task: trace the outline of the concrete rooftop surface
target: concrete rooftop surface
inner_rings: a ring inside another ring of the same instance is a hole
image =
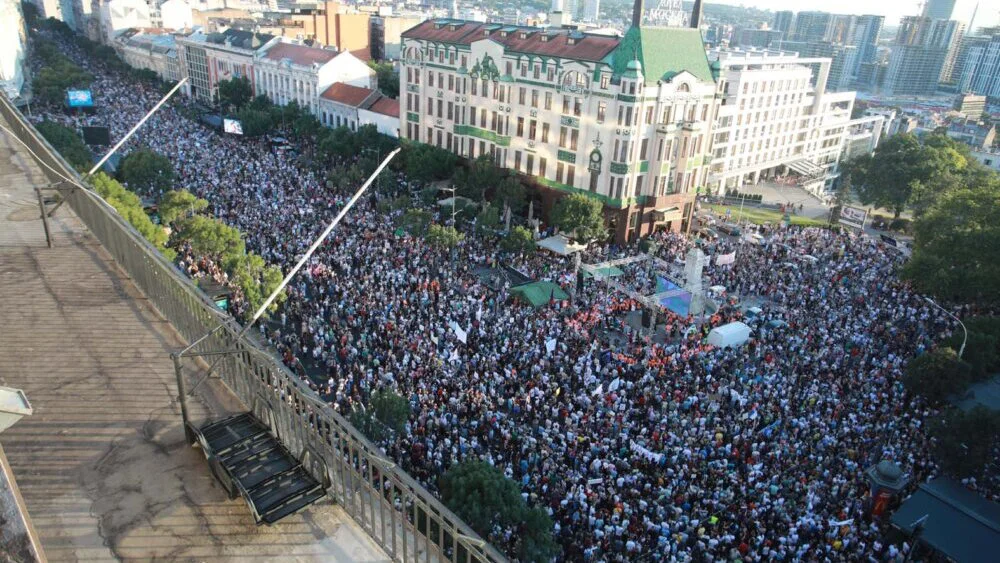
[[[177,334],[115,264],[107,252],[66,205],[50,220],[55,247],[47,248],[34,187],[49,184],[29,152],[6,131],[0,130],[0,295],[0,384],[23,389],[35,411],[1,434],[0,439],[47,559],[51,561],[82,561],[176,559],[201,561],[248,560],[389,561],[388,557],[343,509],[326,499],[273,526],[257,527],[242,497],[231,501],[210,473],[202,452],[185,444],[170,352],[184,346]],[[246,410],[217,379],[203,384],[188,405],[195,423]],[[196,364],[185,364],[189,387],[204,374]]]

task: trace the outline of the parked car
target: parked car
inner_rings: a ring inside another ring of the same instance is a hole
[[[719,234],[711,228],[702,228],[697,232],[701,237],[707,240],[713,241],[719,239]]]
[[[742,231],[737,225],[729,224],[723,224],[715,227],[721,232],[731,236],[737,236],[741,235]]]

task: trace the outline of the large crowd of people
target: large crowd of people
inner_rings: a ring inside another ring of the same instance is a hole
[[[404,432],[383,441],[387,454],[432,491],[439,475],[458,462],[472,458],[488,461],[518,483],[527,502],[551,514],[563,561],[901,561],[908,546],[886,541],[884,523],[869,517],[872,499],[863,470],[883,459],[894,460],[918,483],[937,473],[924,424],[934,411],[906,393],[900,381],[903,363],[951,331],[950,321],[895,278],[900,257],[866,236],[813,228],[776,228],[764,233],[764,245],[726,239],[701,246],[710,257],[736,252],[735,264],[706,266],[704,286],[724,286],[728,298],[715,316],[664,314],[667,337],[652,340],[624,320],[639,305],[594,279],[571,302],[533,308],[481,283],[476,269],[505,262],[531,277],[574,286],[572,260],[541,255],[503,257],[493,240],[469,234],[451,255],[414,237],[395,235],[394,217],[369,199],[355,208],[288,288],[288,301],[261,330],[290,366],[299,370],[321,397],[346,414],[367,400],[373,391],[388,387],[408,399],[412,412]],[[328,187],[325,170],[271,151],[263,141],[223,135],[187,117],[179,101],[162,107],[122,150],[147,147],[170,158],[177,172],[178,185],[209,201],[211,213],[241,230],[250,248],[286,272],[352,193]],[[160,97],[159,90],[107,72],[68,44],[65,53],[95,74],[93,115],[68,115],[58,108],[36,111],[35,116],[77,126],[85,122],[110,125],[113,141],[124,135]],[[761,304],[748,345],[713,349],[703,338],[712,324],[744,318],[736,299]],[[683,257],[694,242],[679,234],[659,234],[656,255],[669,263]],[[594,263],[638,252],[634,247],[595,246],[582,259]],[[182,265],[193,275],[223,275],[202,257],[182,253]],[[497,528],[487,538],[503,550],[518,542],[517,530]],[[654,284],[641,279],[636,285],[648,292]]]

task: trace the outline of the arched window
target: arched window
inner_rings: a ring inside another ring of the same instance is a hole
[[[686,83],[682,83],[678,86],[677,91],[680,92],[686,93],[690,91],[689,85]]]
[[[585,74],[577,71],[569,71],[564,74],[562,84],[564,89],[572,91],[580,91],[589,89],[589,80]]]

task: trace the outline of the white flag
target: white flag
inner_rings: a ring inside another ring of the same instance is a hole
[[[553,338],[548,340],[545,342],[547,353],[550,353],[554,351],[557,343],[557,338]]]

